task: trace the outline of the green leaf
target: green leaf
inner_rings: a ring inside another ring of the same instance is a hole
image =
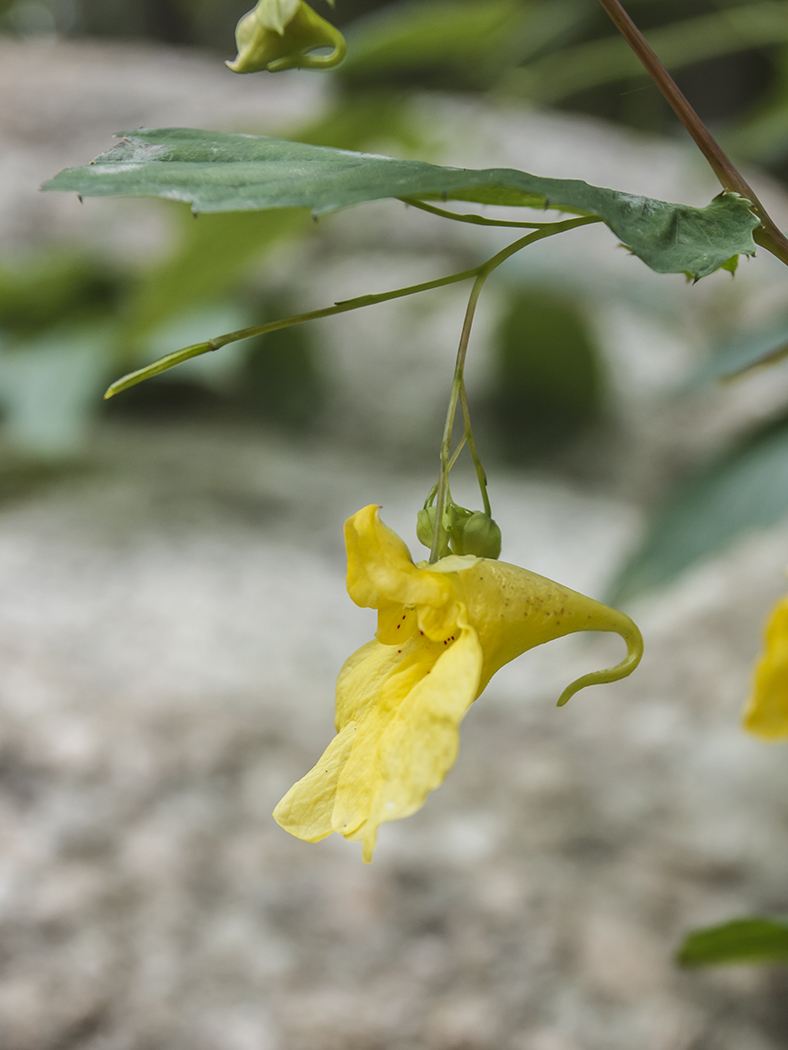
[[[722,925],[695,930],[688,935],[677,955],[679,965],[692,966],[735,964],[759,964],[763,965],[788,964],[788,923],[768,918],[753,917],[734,920]]]
[[[669,71],[728,54],[780,43],[788,40],[788,0],[766,0],[759,3],[745,3],[725,10],[679,21],[648,31],[649,43]],[[603,84],[631,78],[646,78],[647,71],[619,35],[587,42],[546,55],[523,68],[504,73],[501,86],[505,90],[549,104]]]
[[[266,256],[286,240],[311,235],[313,224],[304,209],[283,209],[260,212],[227,212],[202,215],[196,223],[186,210],[176,209],[174,215],[178,220],[174,252],[146,271],[134,288],[125,304],[122,328],[123,343],[130,363],[137,362],[136,344],[150,331],[167,320],[195,306],[220,300],[239,283],[252,262]],[[400,148],[414,151],[424,146],[414,127],[407,108],[398,98],[367,90],[362,98],[346,97],[339,100],[337,106],[308,125],[299,129],[298,138],[313,144],[355,149],[363,147],[372,135],[383,136],[396,142]],[[0,309],[2,305],[2,276],[0,272]]]
[[[347,35],[348,54],[340,74],[343,78],[368,77],[381,78],[394,71],[429,69],[434,73],[436,67],[474,71],[487,66],[493,57],[506,49],[524,16],[522,0],[438,0],[411,0],[376,11],[354,23]]]
[[[692,378],[692,385],[717,379],[729,379],[737,377],[752,369],[780,362],[788,355],[788,321],[782,319],[779,323],[741,335],[726,342],[711,353],[710,357]]]
[[[602,379],[599,355],[586,319],[572,298],[545,287],[532,286],[519,289],[513,294],[501,319],[493,344],[493,367],[487,403],[491,427],[499,440],[502,452],[514,462],[545,459],[562,449],[600,415],[602,403]]]
[[[668,583],[695,563],[722,550],[740,536],[753,529],[768,527],[780,521],[788,512],[788,428],[784,424],[759,436],[749,444],[700,471],[682,486],[677,493],[653,519],[641,547],[624,567],[613,589],[615,601],[625,601],[635,595]]]
[[[589,185],[583,181],[542,178],[512,169],[462,169],[309,145],[272,138],[184,129],[153,129],[125,134],[121,143],[87,167],[67,169],[45,184],[45,190],[70,190],[86,196],[153,196],[189,202],[194,212],[251,211],[273,208],[310,208],[316,216],[359,203],[388,197],[433,200],[462,200],[485,204],[554,209],[580,215],[598,215],[631,251],[659,273],[690,273],[695,279],[711,273],[737,254],[755,254],[752,230],[759,224],[746,201],[730,193],[718,196],[704,209],[669,203]]]

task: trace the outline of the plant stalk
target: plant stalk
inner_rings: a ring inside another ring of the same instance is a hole
[[[619,0],[598,0],[611,20],[637,56],[706,159],[725,191],[737,193],[751,203],[753,211],[761,221],[761,226],[753,232],[753,240],[788,265],[788,240],[772,219],[752,188],[714,138],[624,8]]]

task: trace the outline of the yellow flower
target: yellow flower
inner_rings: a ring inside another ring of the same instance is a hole
[[[371,861],[379,824],[414,814],[456,761],[459,722],[497,670],[522,653],[545,642],[578,631],[617,631],[627,643],[627,657],[613,668],[583,676],[564,690],[559,705],[584,686],[617,680],[629,674],[640,661],[643,645],[639,629],[625,614],[517,566],[471,555],[446,557],[432,565],[414,565],[403,541],[380,521],[376,505],[363,508],[345,523],[348,560],[347,589],[356,605],[378,609],[377,637],[348,658],[339,675],[336,693],[336,736],[314,768],[287,793],[273,814],[282,827],[297,837],[314,843],[335,832],[363,843],[363,859]]]
[[[743,716],[744,727],[751,732],[769,740],[788,739],[788,597],[783,597],[773,609],[764,631],[765,651],[755,667],[752,693]]]
[[[242,17],[236,28],[237,57],[233,63],[226,63],[231,70],[238,73],[248,73],[266,70],[274,72],[292,68],[327,68],[338,64],[345,57],[346,45],[343,36],[333,25],[321,17],[303,0],[259,0],[255,8]],[[334,49],[330,55],[315,55],[310,52],[323,47],[330,47]]]

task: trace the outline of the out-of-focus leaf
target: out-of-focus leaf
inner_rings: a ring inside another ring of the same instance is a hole
[[[677,961],[683,966],[697,966],[735,964],[788,965],[788,923],[769,918],[754,917],[734,920],[721,925],[695,930],[688,935],[677,955]]]
[[[106,266],[77,256],[62,254],[47,254],[13,266],[0,267],[0,330],[8,336],[24,339],[29,338],[56,324],[61,324],[67,319],[74,322],[105,312],[114,306],[119,295],[120,281]]]
[[[184,231],[176,253],[147,273],[129,298],[125,308],[126,321],[123,339],[135,361],[140,356],[139,345],[148,333],[157,329],[174,315],[178,316],[188,309],[223,298],[255,258],[260,257],[287,238],[308,232],[311,224],[308,214],[299,209],[283,209],[278,211],[204,214],[196,220],[188,216],[189,227]]]
[[[788,152],[788,49],[784,45],[772,59],[777,73],[768,97],[758,102],[755,107],[740,117],[735,126],[722,133],[722,144],[736,159],[754,161],[760,164],[774,164],[785,159]]]
[[[739,126],[720,136],[724,149],[739,160],[754,161],[763,165],[776,163],[784,159],[788,153],[788,98],[781,97],[740,123]]]
[[[788,3],[783,0],[768,0],[760,3],[746,3],[741,6],[671,24],[648,32],[648,41],[668,69],[673,70],[711,58],[744,50],[788,41]],[[593,87],[618,80],[648,76],[637,57],[619,36],[610,36],[547,55],[524,68],[504,73],[502,88],[547,104]]]
[[[613,589],[614,600],[621,601],[669,582],[694,564],[719,552],[748,531],[773,525],[788,514],[788,427],[782,425],[698,473],[682,486],[680,490],[653,519],[642,544],[623,569]]]
[[[518,65],[527,62],[544,52],[566,47],[581,37],[584,31],[593,25],[597,11],[583,0],[548,0],[530,8],[527,18],[523,20],[516,35],[512,39],[507,50]],[[496,81],[500,82],[504,67],[498,63]]]
[[[348,54],[340,74],[345,78],[379,76],[418,69],[450,68],[469,71],[472,79],[477,79],[493,58],[508,52],[513,33],[517,34],[530,6],[519,0],[442,0],[409,0],[373,13],[354,23],[347,35]]]
[[[53,329],[21,347],[10,349],[0,346],[0,402],[3,431],[9,442],[19,450],[51,460],[70,456],[82,446],[90,423],[100,399],[100,392],[106,380],[109,362],[106,347],[111,334],[106,327],[93,325],[83,328]]]
[[[732,194],[718,196],[703,210],[592,186],[582,181],[542,178],[512,169],[462,169],[314,146],[270,138],[225,134],[188,129],[158,129],[128,133],[122,143],[87,167],[67,169],[43,186],[50,190],[69,190],[90,196],[157,196],[190,202],[194,211],[251,211],[270,208],[309,207],[318,215],[362,202],[390,197],[471,201],[479,203],[554,209],[582,215],[598,215],[633,253],[658,272],[707,276],[738,253],[755,254],[752,230],[759,224],[746,202]]]
[[[325,402],[326,385],[309,331],[308,326],[297,326],[270,333],[253,341],[245,358],[241,390],[246,404],[256,417],[283,430],[303,434],[313,429],[320,420],[321,411]],[[262,317],[274,319],[295,308],[295,303],[282,302],[278,296],[276,301],[271,300],[264,304],[261,313]]]
[[[788,321],[783,320],[769,327],[741,335],[725,343],[711,353],[706,361],[692,378],[692,385],[712,380],[735,378],[753,369],[780,362],[788,355]]]
[[[598,354],[585,319],[572,300],[554,291],[533,287],[519,290],[512,298],[499,326],[494,343],[494,368],[488,401],[492,423],[498,435],[504,453],[514,459],[549,456],[574,438],[600,412],[601,380]]]

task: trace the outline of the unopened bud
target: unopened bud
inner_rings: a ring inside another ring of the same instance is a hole
[[[303,0],[259,0],[255,8],[242,17],[236,28],[236,41],[238,54],[234,62],[226,64],[233,72],[248,73],[266,70],[274,72],[292,68],[328,68],[341,62],[347,52],[343,35],[330,23],[321,17]],[[330,55],[313,55],[312,51],[325,47],[334,48]]]
[[[416,531],[417,537],[420,543],[427,548],[431,548],[434,534],[435,518],[435,506],[420,510],[417,515],[417,524]]]
[[[502,543],[501,530],[495,521],[487,515],[481,512],[476,512],[457,522],[451,532],[450,541],[452,552],[458,555],[472,555],[483,558],[496,559],[500,556]]]

